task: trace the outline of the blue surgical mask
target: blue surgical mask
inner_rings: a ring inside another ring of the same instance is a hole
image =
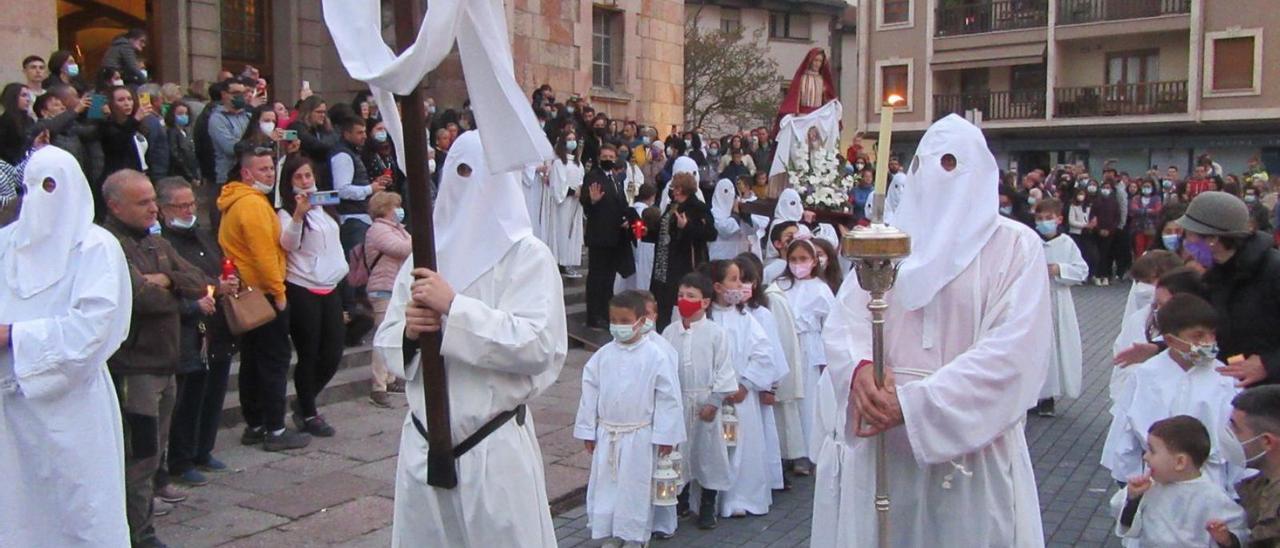
[[[612,324],[611,322],[609,330],[614,340],[620,343],[626,343],[636,337],[637,333],[637,329],[635,325],[621,324]]]
[[[78,76],[80,72],[80,67],[76,64],[69,64],[64,67],[66,71],[69,76],[74,77]]]
[[[1153,194],[1154,190],[1152,187],[1143,187],[1141,191],[1144,196],[1149,196]]]
[[[1038,202],[1037,198],[1033,197],[1027,197],[1027,202],[1029,206],[1035,206]]]
[[[646,335],[652,332],[656,329],[656,325],[653,319],[646,317],[641,327],[641,334]]]
[[[1010,217],[1013,213],[1013,206],[1000,206],[999,209],[999,214],[1003,216]]]
[[[1179,249],[1180,241],[1180,237],[1176,234],[1164,234],[1162,237],[1162,242],[1166,250],[1175,251]]]
[[[382,143],[387,141],[387,132],[384,130],[380,130],[373,132],[372,136],[375,142]]]
[[[181,126],[187,126],[190,120],[189,115],[185,114],[175,115],[175,121],[176,125]]]
[[[641,140],[644,145],[648,145],[652,142],[648,136],[644,136]]]
[[[1043,236],[1048,237],[1052,237],[1057,235],[1059,224],[1056,220],[1041,220],[1036,222],[1036,230]]]
[[[404,208],[398,206],[395,210],[395,215],[398,222],[403,223],[406,214]]]
[[[161,234],[162,230],[162,226],[158,219],[149,227],[148,232],[152,235],[156,235]]]
[[[566,142],[566,149],[570,152],[572,152],[576,150],[578,146],[578,143],[575,139],[575,141],[570,141]]]

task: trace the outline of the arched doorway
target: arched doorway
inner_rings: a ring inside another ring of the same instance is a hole
[[[142,28],[148,30],[148,46],[141,56],[155,78],[160,76],[156,72],[156,48],[163,47],[154,38],[151,0],[58,0],[57,5],[59,48],[73,52],[82,68],[82,79],[89,84],[96,80],[101,61],[112,40],[132,28]]]

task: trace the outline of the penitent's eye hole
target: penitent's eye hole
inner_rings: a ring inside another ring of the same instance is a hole
[[[469,177],[472,173],[472,169],[468,164],[463,163],[458,165],[456,171],[459,176],[464,177]]]
[[[52,193],[56,188],[57,184],[55,180],[51,178],[45,178],[43,181],[41,186],[44,191],[48,193]]]
[[[954,170],[957,165],[957,160],[955,156],[949,153],[942,155],[940,160],[941,166],[944,170],[949,172]]]
[[[909,171],[914,176],[918,171],[920,167],[920,161],[918,156],[913,157]]]

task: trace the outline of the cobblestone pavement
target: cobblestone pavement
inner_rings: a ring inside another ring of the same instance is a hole
[[[1058,401],[1056,418],[1027,417],[1027,431],[1039,493],[1046,541],[1050,547],[1092,546],[1120,546],[1111,535],[1113,520],[1108,513],[1107,501],[1115,488],[1107,471],[1099,465],[1100,452],[1110,420],[1108,388],[1111,345],[1118,331],[1129,285],[1124,284],[1108,287],[1079,287],[1074,292],[1084,345],[1085,368],[1082,395],[1079,399]],[[789,547],[808,546],[813,486],[812,478],[797,479],[791,492],[776,494],[770,514],[765,516],[720,520],[719,528],[709,531],[698,530],[690,521],[682,521],[674,539],[652,545],[675,547],[732,546],[740,548]],[[591,541],[583,506],[564,513],[555,519],[561,548],[598,546],[600,541]]]
[[[305,450],[271,454],[238,444],[239,428],[221,431],[217,454],[233,471],[212,475],[212,484],[189,489],[190,498],[156,521],[160,538],[173,546],[311,546],[328,545],[382,547],[390,545],[396,456],[405,407],[404,399],[398,396],[392,409],[376,409],[363,398],[324,406],[321,410],[338,431],[336,438],[318,439]],[[1052,546],[1119,546],[1108,538],[1111,522],[1104,504],[1111,490],[1106,472],[1097,463],[1107,424],[1107,353],[1118,327],[1127,286],[1106,288],[1079,288],[1075,294],[1087,352],[1083,398],[1059,403],[1056,419],[1028,418],[1028,433],[1038,481],[1046,535]],[[556,385],[531,405],[545,460],[549,493],[571,496],[585,485],[589,460],[571,435],[571,421],[577,405],[582,366],[589,354],[573,350]],[[715,531],[703,532],[684,521],[675,539],[656,546],[808,546],[813,481],[800,480],[793,491],[776,496],[774,508],[768,516],[726,520]],[[599,545],[590,540],[582,507],[560,513],[555,519],[562,547]]]

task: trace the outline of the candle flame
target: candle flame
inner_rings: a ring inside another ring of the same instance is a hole
[[[891,94],[886,99],[885,104],[889,106],[895,106],[905,101],[905,100],[902,96],[895,94]]]

